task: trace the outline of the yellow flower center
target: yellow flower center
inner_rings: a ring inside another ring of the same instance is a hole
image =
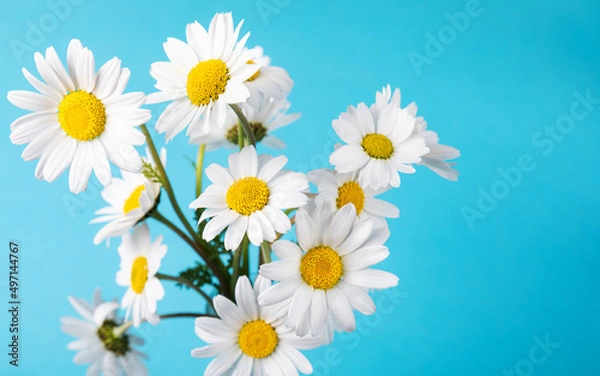
[[[234,182],[229,188],[226,194],[226,202],[229,208],[243,215],[248,216],[254,212],[263,209],[269,201],[270,193],[268,186],[265,182],[255,177],[244,177]]]
[[[394,148],[392,142],[386,136],[379,134],[375,133],[371,133],[366,135],[362,140],[361,145],[366,153],[372,158],[377,159],[388,159],[392,156],[394,152]]]
[[[207,105],[212,101],[216,101],[225,91],[226,86],[230,77],[227,65],[221,59],[210,59],[199,63],[188,73],[186,89],[188,97],[192,103],[198,106]]]
[[[353,181],[348,181],[338,188],[338,195],[336,199],[336,203],[337,209],[341,209],[345,204],[352,203],[355,207],[357,215],[361,212],[364,207],[365,199],[365,195],[363,190],[361,186],[357,183]]]
[[[123,207],[124,214],[127,214],[132,211],[138,208],[140,208],[141,205],[140,200],[142,192],[145,190],[145,185],[142,184],[136,188],[126,200]]]
[[[247,82],[251,82],[257,78],[260,74],[260,69],[258,69],[251,77],[247,79]],[[245,64],[254,64],[256,63],[252,60],[250,60]]]
[[[140,294],[143,292],[145,285],[148,279],[148,263],[146,257],[140,256],[134,260],[131,272],[131,287],[135,293]]]
[[[89,141],[98,137],[103,133],[106,123],[106,112],[103,103],[94,95],[85,91],[73,91],[65,96],[58,106],[58,120],[61,127],[70,137],[80,141]]]
[[[278,337],[274,328],[262,320],[256,320],[246,323],[242,328],[238,337],[238,344],[243,353],[254,358],[264,358],[272,354],[276,349],[278,342]]]
[[[300,265],[300,273],[305,282],[314,288],[326,290],[333,288],[337,284],[341,278],[343,273],[343,266],[341,256],[328,246],[319,245],[311,249],[302,257]]]

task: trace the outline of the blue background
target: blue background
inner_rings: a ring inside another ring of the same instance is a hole
[[[373,101],[376,90],[388,83],[402,88],[403,104],[417,100],[420,112],[445,143],[458,147],[463,152],[458,164],[461,175],[458,183],[445,181],[423,167],[403,180],[402,187],[385,196],[401,208],[402,217],[391,222],[390,256],[381,267],[400,275],[400,287],[388,294],[374,293],[382,308],[371,320],[359,319],[359,332],[338,337],[332,346],[308,352],[318,375],[501,375],[512,368],[519,375],[597,375],[600,368],[597,342],[600,337],[598,285],[600,222],[598,151],[600,104],[554,140],[543,134],[545,126],[554,126],[576,101],[575,92],[600,97],[600,4],[596,1],[481,1],[478,12],[460,32],[450,28],[446,13],[464,12],[468,1],[302,1],[298,0],[232,1],[79,1],[53,26],[51,1],[29,0],[3,4],[0,20],[0,91],[30,88],[20,73],[22,65],[35,72],[31,53],[17,54],[11,48],[11,39],[30,45],[35,52],[53,44],[64,59],[69,38],[77,37],[96,54],[97,66],[117,54],[133,72],[128,91],[153,92],[153,80],[147,72],[152,62],[166,59],[161,44],[169,36],[185,38],[185,24],[196,19],[207,26],[215,11],[234,11],[234,20],[246,19],[244,30],[253,32],[248,45],[261,44],[276,64],[285,67],[296,82],[291,98],[294,110],[304,113],[300,121],[276,134],[288,142],[289,167],[303,171],[323,167],[335,139],[329,123],[350,104]],[[102,286],[106,298],[121,297],[124,290],[113,282],[119,261],[114,240],[111,249],[91,244],[99,225],[88,226],[95,210],[104,206],[94,177],[88,192],[76,197],[77,209],[70,212],[64,202],[73,198],[68,190],[66,173],[52,184],[34,179],[35,162],[25,163],[20,157],[23,147],[10,144],[10,122],[25,113],[1,99],[0,158],[2,165],[0,281],[0,373],[13,375],[82,375],[86,368],[71,364],[74,353],[64,348],[71,338],[60,331],[59,316],[76,315],[66,300],[68,294],[89,299],[95,286]],[[193,332],[193,319],[165,320],[159,327],[143,330],[151,375],[199,375],[208,361],[190,358],[189,351],[201,344]],[[9,239],[21,244],[22,348],[20,368],[7,367],[8,322],[6,289]],[[196,154],[182,134],[169,145],[168,171],[183,205],[193,199],[193,173],[187,158]],[[169,248],[162,271],[173,274],[194,260],[187,247],[159,224],[151,224],[154,235],[164,231]],[[166,283],[167,295],[158,307],[161,312],[202,310],[201,300]],[[523,155],[534,162],[513,187],[506,185],[498,169],[515,166]],[[535,339],[546,337],[561,346],[537,365],[530,362],[530,351],[540,358]],[[43,41],[27,40],[28,23],[42,20],[49,21]],[[427,34],[441,35],[445,43],[438,51],[426,51]],[[493,190],[498,199],[495,205],[477,200]],[[417,53],[428,61],[416,69],[410,58]],[[209,161],[224,162],[225,152],[210,154]],[[161,211],[173,215],[164,199]],[[272,5],[262,12],[256,6]]]

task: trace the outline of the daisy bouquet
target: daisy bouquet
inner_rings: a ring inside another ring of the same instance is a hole
[[[78,40],[69,42],[65,65],[53,47],[33,56],[41,80],[23,68],[23,75],[36,91],[9,91],[8,98],[13,105],[30,112],[11,123],[11,142],[27,145],[21,154],[25,161],[38,160],[35,177],[51,182],[69,168],[68,186],[74,194],[85,190],[93,172],[103,186],[102,197],[108,205],[98,210],[92,224],[102,224],[92,241],[97,245],[116,237],[121,261],[115,282],[126,289],[120,301],[104,301],[97,289],[91,302],[75,297],[68,298],[79,317],[62,317],[62,329],[76,339],[66,347],[77,352],[73,362],[87,365],[87,375],[147,375],[135,327],[160,324],[160,320],[192,316],[199,341],[196,349],[180,349],[198,358],[214,358],[205,370],[204,375],[285,375],[310,374],[313,366],[300,351],[330,344],[336,332],[356,330],[355,311],[368,316],[377,311],[371,293],[397,285],[398,277],[375,267],[390,254],[385,244],[390,234],[387,220],[399,216],[398,208],[376,196],[400,186],[402,174],[414,174],[416,165],[425,165],[444,178],[456,181],[458,174],[449,161],[459,156],[458,149],[441,144],[412,103],[401,108],[400,91],[389,86],[376,93],[373,103],[350,106],[331,123],[342,142],[329,157],[332,169],[315,170],[305,174],[285,169],[288,159],[283,155],[258,154],[257,147],[282,148],[286,145],[272,133],[300,118],[298,113],[289,113],[292,80],[284,69],[273,65],[260,47],[247,48],[248,33],[241,35],[242,22],[235,25],[230,13],[219,13],[206,28],[197,22],[186,25],[186,41],[169,37],[163,45],[167,60],[151,64],[150,74],[156,81],[156,93],[125,92],[131,72],[115,57],[97,69],[93,53]],[[195,166],[196,198],[179,202],[167,173],[167,150],[158,150],[146,125],[152,112],[142,106],[164,102],[168,104],[156,120],[155,131],[169,141],[183,132],[199,151]],[[162,258],[171,257],[162,235],[152,234],[146,222],[157,221],[181,238],[198,257],[198,261],[174,276],[161,271]],[[206,300],[196,313],[161,314],[160,304],[166,283],[171,281]],[[221,147],[232,149],[227,160],[204,167],[205,153]],[[176,218],[166,218],[160,211],[163,205],[172,206]],[[111,164],[121,170],[116,177]],[[203,185],[204,174],[211,183]]]

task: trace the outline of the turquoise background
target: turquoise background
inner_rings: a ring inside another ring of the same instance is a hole
[[[117,54],[133,72],[128,91],[153,92],[153,80],[147,72],[152,62],[166,59],[161,44],[169,36],[184,38],[186,23],[196,20],[207,25],[216,11],[234,11],[234,20],[246,19],[244,30],[253,32],[248,45],[261,44],[276,65],[284,66],[297,83],[290,99],[303,116],[297,123],[276,133],[288,143],[289,167],[303,171],[323,167],[336,139],[329,124],[350,104],[373,101],[375,92],[387,83],[401,87],[404,105],[417,100],[419,111],[445,142],[461,149],[459,183],[446,182],[425,168],[403,179],[402,187],[385,196],[401,208],[401,218],[391,221],[390,256],[381,266],[401,277],[400,287],[388,293],[373,293],[381,309],[373,318],[359,318],[359,331],[338,337],[332,346],[308,352],[318,375],[539,375],[598,375],[599,322],[600,178],[598,162],[600,102],[584,107],[574,93],[600,98],[600,4],[596,1],[481,1],[477,7],[470,1],[316,1],[284,0],[244,1],[163,1],[73,0],[53,25],[52,6],[65,0],[4,2],[0,18],[0,91],[30,88],[20,72],[22,65],[34,72],[32,52],[16,53],[10,47],[19,41],[35,52],[53,44],[64,59],[69,38],[77,37],[96,54],[97,66]],[[26,163],[19,157],[24,147],[10,144],[9,124],[24,112],[0,100],[0,153],[2,164],[0,283],[0,375],[83,375],[86,369],[72,364],[73,353],[64,348],[71,338],[60,331],[59,317],[76,314],[66,300],[67,295],[90,298],[95,286],[102,286],[105,298],[121,297],[124,290],[113,281],[119,261],[114,240],[111,249],[91,244],[99,225],[88,225],[96,209],[104,206],[95,177],[87,192],[76,197],[76,209],[70,211],[64,201],[72,200],[64,173],[53,185],[34,179],[35,162]],[[190,350],[200,345],[190,319],[164,321],[160,326],[143,330],[151,375],[200,375],[208,362],[189,357]],[[6,288],[9,239],[21,245],[21,365],[17,370],[7,365],[8,321]],[[182,205],[193,200],[193,173],[186,158],[196,154],[182,134],[169,144],[168,170]],[[173,274],[194,260],[193,253],[162,226],[152,222],[153,235],[164,232],[169,249],[162,271]],[[158,307],[161,313],[202,310],[202,300],[166,283],[167,295]],[[28,22],[38,23],[46,21],[44,41],[27,39]],[[473,14],[456,29],[446,15],[468,10]],[[560,346],[544,353],[537,344],[546,337]],[[427,33],[445,42],[432,51]],[[218,151],[207,158],[213,162],[224,162],[226,154]],[[499,169],[513,173],[509,186]],[[165,199],[160,208],[172,217]],[[154,118],[164,106],[153,106]],[[422,65],[410,63],[418,54]],[[577,121],[569,114],[575,105]],[[514,169],[521,163],[521,178]]]

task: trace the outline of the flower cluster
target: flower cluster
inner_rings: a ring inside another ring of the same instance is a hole
[[[328,158],[333,168],[300,173],[285,169],[288,157],[257,153],[257,145],[283,149],[286,145],[271,133],[299,119],[299,114],[291,113],[288,98],[294,83],[284,68],[273,66],[261,47],[246,48],[249,33],[241,35],[242,21],[235,26],[231,13],[217,13],[206,29],[197,21],[186,26],[186,41],[170,38],[162,45],[168,60],[151,64],[150,74],[156,81],[157,93],[124,93],[131,72],[115,57],[96,70],[94,55],[77,40],[72,40],[67,49],[67,62],[64,66],[53,47],[33,55],[41,80],[23,69],[26,80],[39,92],[10,91],[7,98],[16,106],[33,112],[13,121],[11,139],[14,144],[27,144],[22,154],[24,161],[39,159],[34,175],[51,183],[69,167],[69,189],[76,194],[85,190],[93,170],[103,188],[102,197],[109,205],[97,211],[92,223],[105,223],[92,240],[97,245],[119,237],[120,268],[116,274],[116,283],[126,288],[120,303],[102,301],[98,290],[91,304],[73,297],[68,299],[83,319],[62,318],[64,332],[79,339],[66,346],[78,352],[73,362],[89,365],[88,375],[147,375],[138,346],[143,342],[129,331],[143,324],[157,325],[161,319],[195,316],[195,332],[204,344],[190,352],[193,357],[213,359],[203,373],[207,375],[294,375],[313,372],[310,361],[299,351],[330,344],[336,332],[356,330],[355,312],[371,316],[377,309],[370,292],[397,286],[399,277],[376,267],[391,254],[386,243],[391,234],[388,220],[399,217],[399,208],[377,196],[401,186],[400,174],[414,174],[416,165],[425,165],[444,178],[456,181],[458,173],[448,161],[460,156],[456,148],[440,144],[437,135],[418,114],[414,102],[402,109],[399,90],[387,86],[375,94],[374,103],[351,106],[331,123],[342,142]],[[166,171],[166,149],[159,152],[145,124],[150,118],[150,111],[141,105],[169,102],[156,121],[155,130],[169,141],[184,131],[190,143],[199,146],[195,167],[196,197],[188,200],[189,213],[180,207]],[[161,262],[168,254],[162,235],[153,237],[147,222],[152,218],[179,236],[200,259],[195,265],[175,274],[162,273]],[[207,301],[200,313],[158,313],[158,303],[165,296],[164,281],[175,282],[178,287],[193,291]],[[213,163],[204,168],[205,153],[222,147],[232,149],[226,164]],[[168,201],[177,217],[175,222],[161,214],[161,201]],[[120,178],[112,176],[110,162],[120,169]],[[146,144],[145,158],[133,147]],[[258,259],[259,270],[251,270],[251,257]],[[211,184],[203,187],[204,173]],[[120,305],[124,319],[115,314]]]

